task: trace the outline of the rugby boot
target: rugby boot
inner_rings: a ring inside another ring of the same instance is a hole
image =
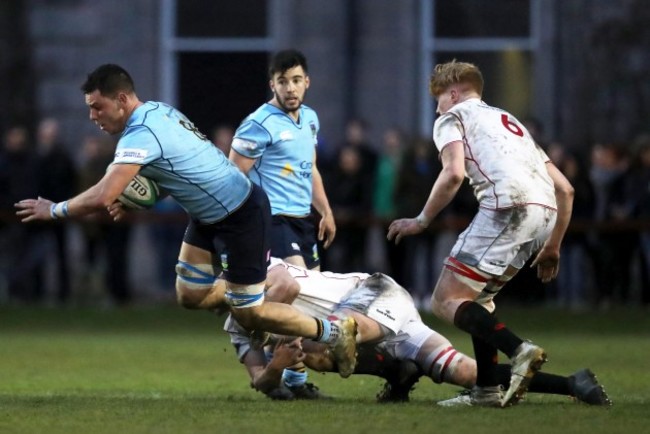
[[[336,335],[333,341],[330,345],[331,352],[338,367],[339,375],[344,378],[349,377],[354,371],[356,364],[356,359],[357,355],[356,348],[357,322],[351,317],[336,319],[338,320],[332,321],[332,327],[336,329]]]
[[[471,406],[494,407],[501,408],[501,405],[503,397],[503,390],[501,386],[495,386],[483,387],[475,386],[470,390],[463,390],[457,397],[442,401],[437,402],[437,405],[445,407]]]
[[[579,401],[590,405],[607,406],[611,406],[612,402],[605,391],[604,387],[598,383],[596,376],[590,369],[583,369],[569,376],[569,386],[571,390],[571,394]]]
[[[516,350],[514,355],[511,360],[511,378],[509,387],[503,396],[502,407],[504,407],[515,404],[524,398],[531,380],[535,374],[547,360],[547,355],[543,348],[536,345],[529,341],[524,341]]]

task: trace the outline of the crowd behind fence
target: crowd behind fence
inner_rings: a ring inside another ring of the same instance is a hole
[[[107,136],[85,136],[77,147],[65,147],[57,141],[57,121],[48,118],[41,122],[32,143],[28,130],[17,125],[4,133],[0,157],[0,304],[21,303],[123,305],[174,300],[174,267],[188,217],[172,199],[161,200],[153,210],[131,213],[124,223],[114,224],[102,213],[79,219],[24,225],[14,215],[13,204],[21,199],[39,195],[59,202],[96,183],[112,160],[114,141]],[[428,138],[408,138],[397,127],[384,130],[379,146],[369,142],[366,123],[354,118],[347,125],[344,143],[318,146],[318,162],[338,227],[337,239],[327,251],[321,249],[322,269],[338,272],[381,271],[391,275],[411,292],[417,304],[425,310],[443,260],[460,231],[469,223],[477,206],[470,187],[465,184],[451,205],[434,222],[426,233],[405,239],[398,245],[386,241],[386,231],[391,219],[418,215],[441,168],[436,148]],[[650,136],[641,135],[630,144],[594,143],[578,154],[557,143],[542,144],[551,160],[566,174],[576,190],[572,222],[563,246],[558,280],[543,286],[527,266],[504,290],[504,297],[521,302],[534,301],[571,309],[605,309],[615,305],[650,305]],[[232,129],[222,125],[214,130],[213,140],[226,154]]]

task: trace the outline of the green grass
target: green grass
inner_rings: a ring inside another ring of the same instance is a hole
[[[577,404],[564,397],[529,394],[528,400],[510,409],[437,408],[434,401],[454,396],[458,388],[421,379],[408,404],[379,405],[373,400],[383,381],[369,376],[354,376],[346,381],[333,374],[310,373],[310,380],[337,399],[329,402],[273,402],[248,387],[247,373],[237,361],[221,325],[223,320],[204,312],[185,311],[180,308],[160,307],[109,311],[81,309],[0,308],[0,433],[226,433],[403,433],[467,432],[584,433],[648,432],[650,396],[650,316],[647,311],[635,310],[574,314],[559,311],[516,307],[504,308],[500,315],[517,333],[544,345],[550,357],[543,370],[566,375],[584,367],[592,367],[615,403],[610,410]],[[449,337],[459,350],[472,354],[468,337],[428,316],[424,320]]]

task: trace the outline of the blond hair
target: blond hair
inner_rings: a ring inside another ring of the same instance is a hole
[[[429,91],[432,96],[436,97],[446,91],[449,86],[456,84],[465,84],[469,86],[480,95],[482,95],[483,87],[484,83],[482,75],[478,67],[471,63],[457,62],[455,59],[450,62],[439,64],[435,66],[429,81]]]

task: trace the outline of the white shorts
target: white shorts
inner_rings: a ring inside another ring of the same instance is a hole
[[[465,264],[495,276],[501,276],[510,265],[520,270],[529,258],[540,249],[550,234],[555,224],[557,214],[556,210],[539,205],[529,205],[501,210],[480,209],[466,230],[461,233],[451,251],[450,256]]]
[[[336,309],[350,309],[362,313],[393,332],[396,336],[409,322],[414,320],[421,321],[419,314],[409,293],[388,276],[382,273],[376,273],[360,282],[358,286],[344,295]]]

